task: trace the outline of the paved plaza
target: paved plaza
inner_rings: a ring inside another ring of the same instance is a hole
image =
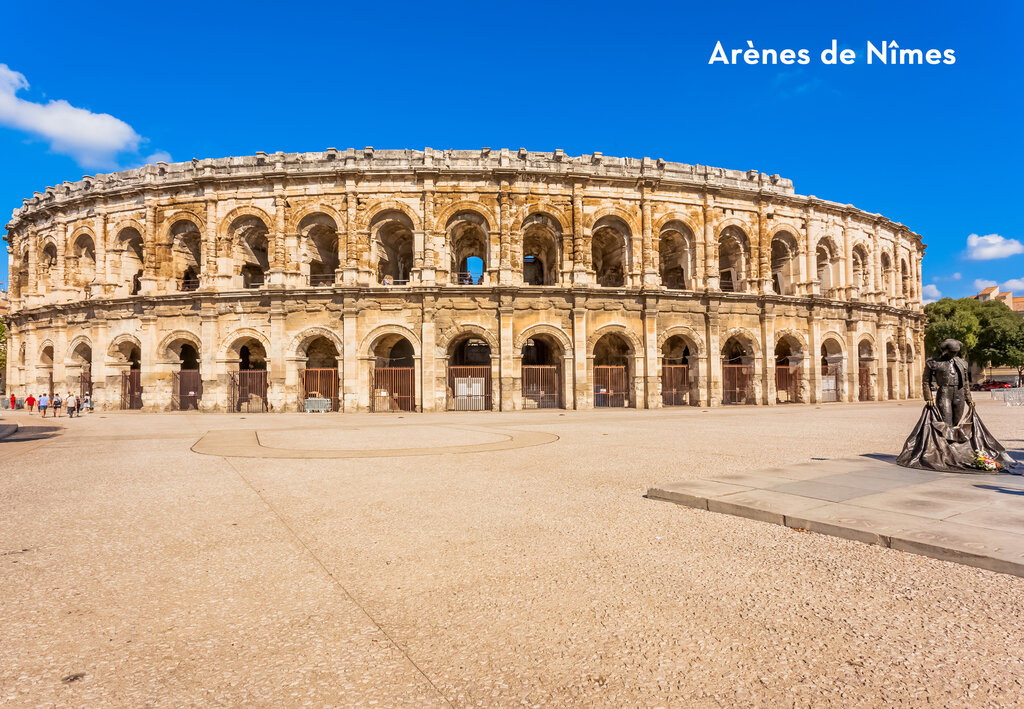
[[[648,499],[649,489],[726,477],[750,489],[783,485],[765,470],[807,471],[807,479],[844,474],[828,466],[897,452],[920,414],[919,402],[759,408],[371,415],[258,415],[98,413],[74,420],[8,415],[22,430],[0,443],[0,704],[13,707],[356,706],[1013,707],[1024,703],[1024,578],[768,522]],[[1022,410],[984,399],[978,408],[989,428],[1016,456],[1024,449]],[[1022,478],[983,476],[977,482],[1010,488]],[[1024,496],[1002,494],[1008,510]]]

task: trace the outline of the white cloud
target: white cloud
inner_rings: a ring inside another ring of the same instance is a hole
[[[937,286],[931,284],[927,284],[922,289],[922,295],[925,303],[934,302],[942,297],[942,295]]]
[[[1024,278],[1017,278],[1006,281],[999,288],[1003,291],[1024,291]]]
[[[952,275],[952,279],[955,280],[961,280],[962,276],[962,274],[958,272],[957,272]]]
[[[979,292],[985,289],[991,287],[999,285],[996,281],[982,279],[976,279],[973,284],[975,289]]]
[[[967,238],[967,258],[974,260],[986,260],[999,259],[1018,254],[1024,253],[1024,244],[1015,239],[1011,239],[995,234],[980,236],[976,234],[970,234]]]
[[[73,106],[65,100],[52,100],[46,103],[37,103],[17,97],[17,92],[30,87],[25,76],[0,63],[0,125],[22,131],[39,137],[48,142],[52,152],[69,155],[84,168],[116,168],[118,164],[117,156],[121,153],[136,153],[145,140],[127,123],[108,114],[99,114]]]

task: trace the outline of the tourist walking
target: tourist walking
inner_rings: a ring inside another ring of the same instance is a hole
[[[87,413],[91,413],[91,408],[92,404],[90,394],[85,394],[82,404],[82,409]]]
[[[59,393],[54,393],[51,404],[53,411],[53,416],[57,417],[61,416],[62,400]]]
[[[77,400],[73,393],[69,392],[66,398],[66,404],[69,418],[74,417],[77,411]]]
[[[36,399],[30,393],[25,400],[25,405],[28,411],[31,416],[33,412],[33,408],[36,403]]]
[[[11,397],[10,398],[10,407],[12,411],[12,413],[15,409],[16,403],[16,396],[12,393]]]
[[[40,414],[44,419],[46,416],[46,412],[49,407],[50,402],[49,397],[46,393],[41,394],[38,400],[38,406]]]

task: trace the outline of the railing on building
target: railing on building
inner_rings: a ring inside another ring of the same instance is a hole
[[[311,274],[309,277],[309,285],[315,287],[334,285],[336,276],[333,274]]]
[[[522,390],[523,408],[561,408],[561,374],[560,367],[556,365],[522,365]]]
[[[269,411],[268,394],[268,379],[266,370],[240,370],[230,372],[229,391],[229,400],[230,411],[241,413],[260,413]]]
[[[314,411],[339,411],[339,370],[335,368],[310,368],[299,371],[300,395],[299,406],[301,411],[309,412]]]
[[[415,411],[414,367],[375,367],[371,373],[371,396],[370,407],[372,412],[407,411]]]
[[[200,401],[202,397],[202,381],[199,370],[180,370],[173,373],[172,384],[172,409],[184,411],[191,410],[198,410]]]
[[[180,291],[185,292],[196,291],[199,287],[200,283],[198,279],[186,279],[181,281]]]
[[[483,283],[484,277],[484,273],[475,274],[468,272],[452,272],[451,277],[452,284],[461,285],[479,285]]]
[[[731,405],[756,404],[753,386],[753,365],[747,364],[723,364],[723,390],[722,403]]]
[[[448,409],[458,411],[480,411],[492,409],[491,366],[448,366]]]
[[[141,385],[141,371],[138,368],[122,372],[121,381],[121,387],[120,410],[138,410],[142,408],[143,403],[142,399],[143,389]]]
[[[86,395],[91,397],[92,391],[92,383],[91,370],[84,367],[79,377],[78,397],[80,402],[84,402]]]
[[[786,403],[800,403],[801,368],[800,365],[787,365],[779,366],[777,365],[775,370],[776,384],[776,401],[781,404]]]
[[[689,369],[688,365],[676,365],[662,364],[662,406],[685,406],[690,404],[690,388]]]
[[[603,365],[594,367],[594,406],[599,407],[626,407],[629,400],[629,395],[627,383],[627,374],[625,366]]]

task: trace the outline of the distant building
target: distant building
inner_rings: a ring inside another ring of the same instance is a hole
[[[981,290],[978,294],[971,297],[980,301],[999,300],[1015,311],[1024,313],[1024,297],[1014,297],[1012,292],[999,292],[998,287],[994,286]]]

